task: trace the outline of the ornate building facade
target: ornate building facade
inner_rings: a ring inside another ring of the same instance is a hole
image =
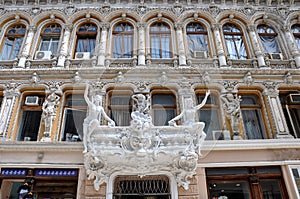
[[[298,1],[246,0],[186,0],[182,1],[166,0],[98,0],[47,0],[0,0],[0,100],[0,198],[8,198],[113,199],[166,199],[229,199],[233,198],[250,199],[300,199],[300,84],[300,5]]]

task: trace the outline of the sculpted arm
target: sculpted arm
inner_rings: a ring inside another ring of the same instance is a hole
[[[86,102],[88,105],[89,106],[91,106],[92,103],[89,98],[88,95],[89,88],[89,84],[87,82],[86,84],[86,88],[84,94],[84,98]]]
[[[210,91],[209,89],[206,93],[206,94],[203,100],[199,105],[195,106],[195,109],[198,110],[205,105],[206,102],[209,95],[210,95]]]
[[[175,117],[168,122],[170,126],[177,126],[176,123],[176,121],[182,118],[184,114],[184,109],[180,114]]]

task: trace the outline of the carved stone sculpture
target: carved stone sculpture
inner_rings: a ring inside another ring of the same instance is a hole
[[[45,128],[42,140],[40,141],[51,141],[51,135],[50,137],[52,126],[53,126],[53,122],[55,118],[56,114],[56,109],[59,103],[59,101],[60,97],[53,92],[47,97],[47,98],[43,104],[42,107],[43,112],[42,117],[44,121],[45,127]]]
[[[94,179],[94,188],[98,191],[100,185],[107,182],[113,174],[120,171],[124,174],[143,176],[162,172],[172,176],[176,179],[178,186],[182,186],[187,190],[190,182],[188,178],[193,176],[196,172],[197,163],[200,152],[201,144],[205,137],[203,130],[205,125],[203,122],[195,122],[194,115],[197,109],[203,106],[210,92],[208,92],[204,101],[190,112],[190,110],[184,110],[186,122],[180,126],[154,126],[152,122],[152,118],[150,114],[150,97],[142,94],[134,94],[132,97],[133,103],[133,107],[130,126],[124,127],[118,127],[113,125],[103,126],[96,118],[96,112],[91,112],[84,122],[84,141],[85,149],[84,162],[87,174],[89,179]],[[86,99],[89,105],[89,109],[94,105]],[[85,94],[85,99],[87,96],[88,85]],[[113,124],[110,118],[105,118]]]
[[[223,103],[223,105],[227,118],[230,120],[233,133],[233,139],[241,139],[241,137],[239,133],[239,122],[241,118],[240,112],[241,114],[240,105],[241,97],[236,94],[231,93],[233,92],[228,92],[221,95],[221,99]]]

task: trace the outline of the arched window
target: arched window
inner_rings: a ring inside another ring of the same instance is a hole
[[[300,48],[300,25],[298,24],[296,24],[292,26],[292,32],[294,36],[296,43],[296,44],[299,50]]]
[[[281,51],[276,38],[278,34],[269,26],[267,25],[259,25],[257,28],[259,37],[261,41],[262,46],[264,51],[264,53],[270,54],[275,53],[280,53]]]
[[[59,42],[61,31],[61,26],[57,24],[52,24],[50,25],[49,25],[45,28],[44,29],[41,34],[41,40],[40,45],[38,50],[41,51],[51,51],[52,54],[56,54],[58,49]]]
[[[77,31],[77,38],[76,49],[76,53],[80,53],[75,55],[75,58],[91,58],[94,53],[95,48],[96,44],[97,28],[94,24],[88,23],[84,23],[86,24],[81,25]]]
[[[188,41],[188,45],[190,56],[196,58],[205,58],[209,56],[208,49],[207,31],[206,30],[200,23],[189,23],[186,27],[186,32]]]
[[[127,23],[119,23],[114,29],[112,35],[113,33],[113,48],[112,52],[113,58],[130,58],[132,57],[133,45],[133,28],[131,24]]]
[[[225,24],[223,27],[223,32],[227,48],[228,53],[230,58],[233,59],[247,59],[247,55],[243,34],[238,27],[233,24]]]
[[[170,28],[167,24],[158,22],[159,23],[154,23],[150,28],[151,51],[151,57],[154,58],[170,58],[172,57],[171,48],[171,33]]]
[[[21,25],[17,25],[13,26],[7,30],[7,31],[4,38],[4,43],[1,50],[0,56],[0,60],[11,60],[15,59],[18,55],[21,49],[21,48],[24,38],[26,30],[25,26],[20,24]]]

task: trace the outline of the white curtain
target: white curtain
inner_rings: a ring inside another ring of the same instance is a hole
[[[233,36],[229,35],[225,35],[226,43],[229,55],[231,59],[247,59],[247,56],[245,46],[241,35],[235,35]]]
[[[245,135],[246,139],[263,139],[263,133],[261,117],[259,110],[242,110],[242,114],[245,131]]]
[[[154,58],[160,58],[160,37],[157,35],[153,35],[151,38],[151,57]]]
[[[206,35],[198,34],[189,34],[188,37],[189,48],[190,54],[193,58],[194,54],[194,51],[204,51],[208,52],[208,45],[206,37]]]
[[[278,44],[276,40],[276,37],[272,36],[260,36],[260,39],[262,43],[264,49],[264,53],[279,53],[281,52]]]

